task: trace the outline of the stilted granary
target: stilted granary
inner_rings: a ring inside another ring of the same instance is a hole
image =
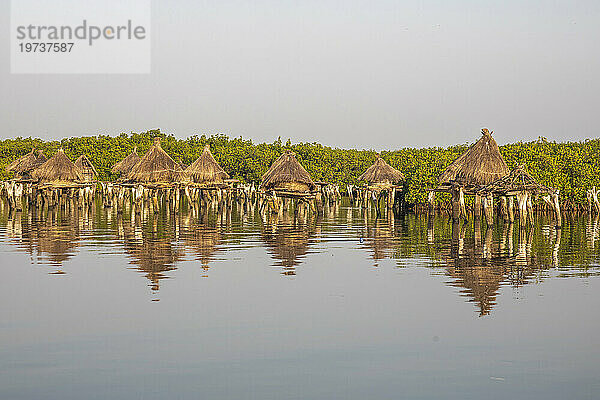
[[[380,208],[379,204],[382,197],[386,200],[387,208],[392,209],[399,199],[396,195],[403,187],[399,185],[404,179],[404,175],[399,171],[390,166],[385,160],[378,155],[376,161],[357,179],[367,183],[366,187],[362,188],[362,203],[366,206],[370,198],[375,202],[377,214],[380,215]]]
[[[517,167],[513,171],[509,170],[490,131],[483,129],[481,138],[445,170],[439,178],[440,185],[434,191],[450,192],[452,196],[452,216],[454,220],[467,217],[464,195],[474,195],[473,212],[475,220],[481,217],[482,210],[489,225],[493,222],[494,197],[500,198],[502,218],[510,222],[514,221],[514,200],[516,196],[519,206],[519,216],[522,228],[528,223],[533,224],[533,210],[532,197],[542,195],[544,201],[556,212],[556,226],[561,227],[560,205],[558,199],[558,191],[537,183],[525,170],[524,166]],[[433,190],[430,194],[430,211],[433,207]]]
[[[491,194],[482,199],[479,189],[509,174],[509,169],[499,150],[498,146],[490,131],[484,128],[480,139],[445,169],[438,179],[440,184],[434,191],[449,192],[452,196],[452,213],[453,219],[466,218],[467,216],[464,199],[464,195],[475,195],[474,210],[474,218],[480,218],[482,205],[489,223],[493,215],[493,195]],[[431,192],[429,200],[431,205],[433,202],[433,192]]]
[[[32,148],[31,151],[24,156],[14,161],[6,167],[6,171],[13,172],[16,180],[31,180],[31,172],[43,164],[47,159],[43,154],[41,150],[36,152],[35,148]]]
[[[210,150],[210,146],[207,144],[199,158],[184,170],[183,179],[186,185],[185,192],[186,196],[191,204],[202,204],[207,205],[210,203],[220,203],[224,200],[229,207],[230,205],[231,197],[228,190],[229,186],[225,181],[229,179],[229,175],[217,162],[214,158]]]
[[[173,204],[176,212],[179,208],[180,182],[183,176],[183,171],[180,165],[171,158],[161,147],[160,137],[155,137],[153,145],[141,159],[131,169],[120,184],[115,188],[108,186],[104,188],[104,206],[110,206],[116,196],[118,210],[123,211],[125,195],[129,194],[135,207],[136,212],[140,212],[145,202],[152,206],[154,212],[159,212],[159,200],[163,196],[168,205]]]
[[[79,200],[79,205],[90,202],[93,197],[93,186],[85,181],[81,170],[69,159],[61,147],[56,154],[36,169],[31,174],[33,179],[37,181],[37,190],[35,194],[35,203],[39,206],[43,205],[48,207],[63,206],[73,207],[75,200]]]
[[[301,205],[310,205],[310,201],[315,200],[315,184],[307,171],[297,160],[294,153],[289,150],[287,150],[273,163],[267,172],[263,175],[260,187],[261,192],[266,196],[261,206],[261,211],[267,203],[272,210],[279,210],[282,205],[286,210],[287,206],[287,200],[282,202],[278,199],[290,199],[297,202],[296,213]]]

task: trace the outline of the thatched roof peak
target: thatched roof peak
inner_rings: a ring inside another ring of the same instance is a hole
[[[47,160],[40,149],[38,152],[35,148],[32,148],[30,152],[9,164],[6,168],[6,171],[12,171],[18,174],[23,174],[31,172],[42,164]]]
[[[210,146],[207,144],[204,148],[202,153],[198,159],[185,169],[185,177],[195,183],[221,183],[224,179],[228,179],[229,175],[225,171],[217,162],[214,158],[210,150]]]
[[[371,184],[380,184],[384,183],[391,184],[395,184],[403,180],[404,180],[404,175],[399,171],[390,166],[378,153],[377,156],[376,161],[358,178]]]
[[[123,175],[128,174],[132,169],[141,159],[137,153],[137,146],[135,146],[132,152],[128,155],[122,160],[116,163],[111,170],[112,173],[117,173]]]
[[[95,168],[87,156],[83,155],[82,155],[75,160],[75,165],[83,171],[87,169],[91,170],[95,176],[98,176],[97,172]]]
[[[439,181],[441,184],[454,182],[466,186],[477,186],[486,185],[505,176],[510,172],[496,142],[492,137],[492,133],[486,128],[482,128],[482,137],[451,164],[447,168],[439,177]]]
[[[178,180],[182,172],[181,166],[172,159],[160,146],[160,137],[154,137],[154,144],[142,158],[131,169],[127,175],[127,179],[134,182],[155,182],[170,183]]]
[[[32,172],[32,177],[42,182],[73,182],[82,180],[82,175],[79,169],[65,154],[63,149],[61,147],[56,154]]]
[[[315,185],[305,168],[300,164],[291,150],[286,150],[271,166],[267,172],[263,176],[261,184],[261,187],[268,189],[283,183],[298,183],[306,185],[312,190]]]

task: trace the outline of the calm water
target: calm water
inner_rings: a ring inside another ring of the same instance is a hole
[[[290,215],[264,220],[255,212],[195,215],[191,212],[133,217],[100,208],[72,213],[61,212],[42,215],[0,212],[0,399],[507,399],[596,399],[600,397],[600,317],[599,220],[568,219],[560,234],[543,220],[526,232],[500,223],[488,229],[468,224],[457,228],[440,216],[431,227],[426,219],[411,214],[396,220],[386,218],[375,220],[373,215],[342,205],[321,218],[297,219]]]

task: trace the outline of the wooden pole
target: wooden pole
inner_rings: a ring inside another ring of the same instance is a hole
[[[553,194],[553,200],[555,209],[556,221],[556,227],[560,229],[562,226],[562,218],[558,192]]]
[[[482,206],[482,200],[481,195],[477,194],[476,193],[474,200],[474,212],[473,210],[474,218],[476,220],[481,218]]]
[[[451,191],[452,199],[452,218],[455,222],[460,220],[460,215],[461,211],[460,206],[459,192],[458,188],[454,187],[453,187]]]
[[[501,212],[503,220],[503,221],[507,221],[509,220],[508,205],[508,200],[506,196],[501,196],[500,201],[501,199]]]

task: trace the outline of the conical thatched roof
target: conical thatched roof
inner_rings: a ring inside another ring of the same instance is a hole
[[[230,177],[216,161],[211,153],[209,145],[207,144],[199,158],[193,163],[185,169],[185,177],[195,183],[221,183],[224,179],[228,179]]]
[[[454,181],[462,185],[473,186],[486,185],[509,174],[509,170],[499,150],[497,143],[492,137],[493,132],[489,132],[488,129],[483,129],[481,138],[464,153],[451,164],[446,169],[439,177],[439,182],[443,184]]]
[[[61,147],[56,154],[32,172],[32,177],[42,182],[69,182],[80,181],[82,180],[82,176],[81,172],[69,158],[65,154]]]
[[[128,180],[136,182],[157,182],[170,183],[178,180],[182,172],[181,166],[172,159],[161,147],[160,142],[160,138],[154,138],[154,144],[135,166],[131,170],[127,175]]]
[[[95,168],[89,159],[85,155],[81,155],[75,162],[74,164],[82,171],[86,171],[87,170],[93,172],[93,176],[97,176],[97,172]]]
[[[279,186],[283,186],[287,189],[295,190],[308,189],[312,190],[315,186],[310,176],[303,166],[298,162],[293,152],[288,150],[280,156],[263,176],[261,184],[261,188],[270,189]]]
[[[379,155],[373,165],[368,168],[359,178],[359,180],[363,180],[371,184],[382,184],[380,183],[395,184],[405,179],[402,173],[392,167],[384,160],[380,156]]]
[[[14,161],[6,167],[6,171],[11,171],[20,174],[28,173],[32,171],[41,165],[47,160],[41,151],[36,152],[35,148],[32,148],[30,152],[25,155]]]
[[[133,168],[141,159],[137,153],[137,145],[132,152],[122,160],[114,165],[111,172],[123,175],[127,175]]]

